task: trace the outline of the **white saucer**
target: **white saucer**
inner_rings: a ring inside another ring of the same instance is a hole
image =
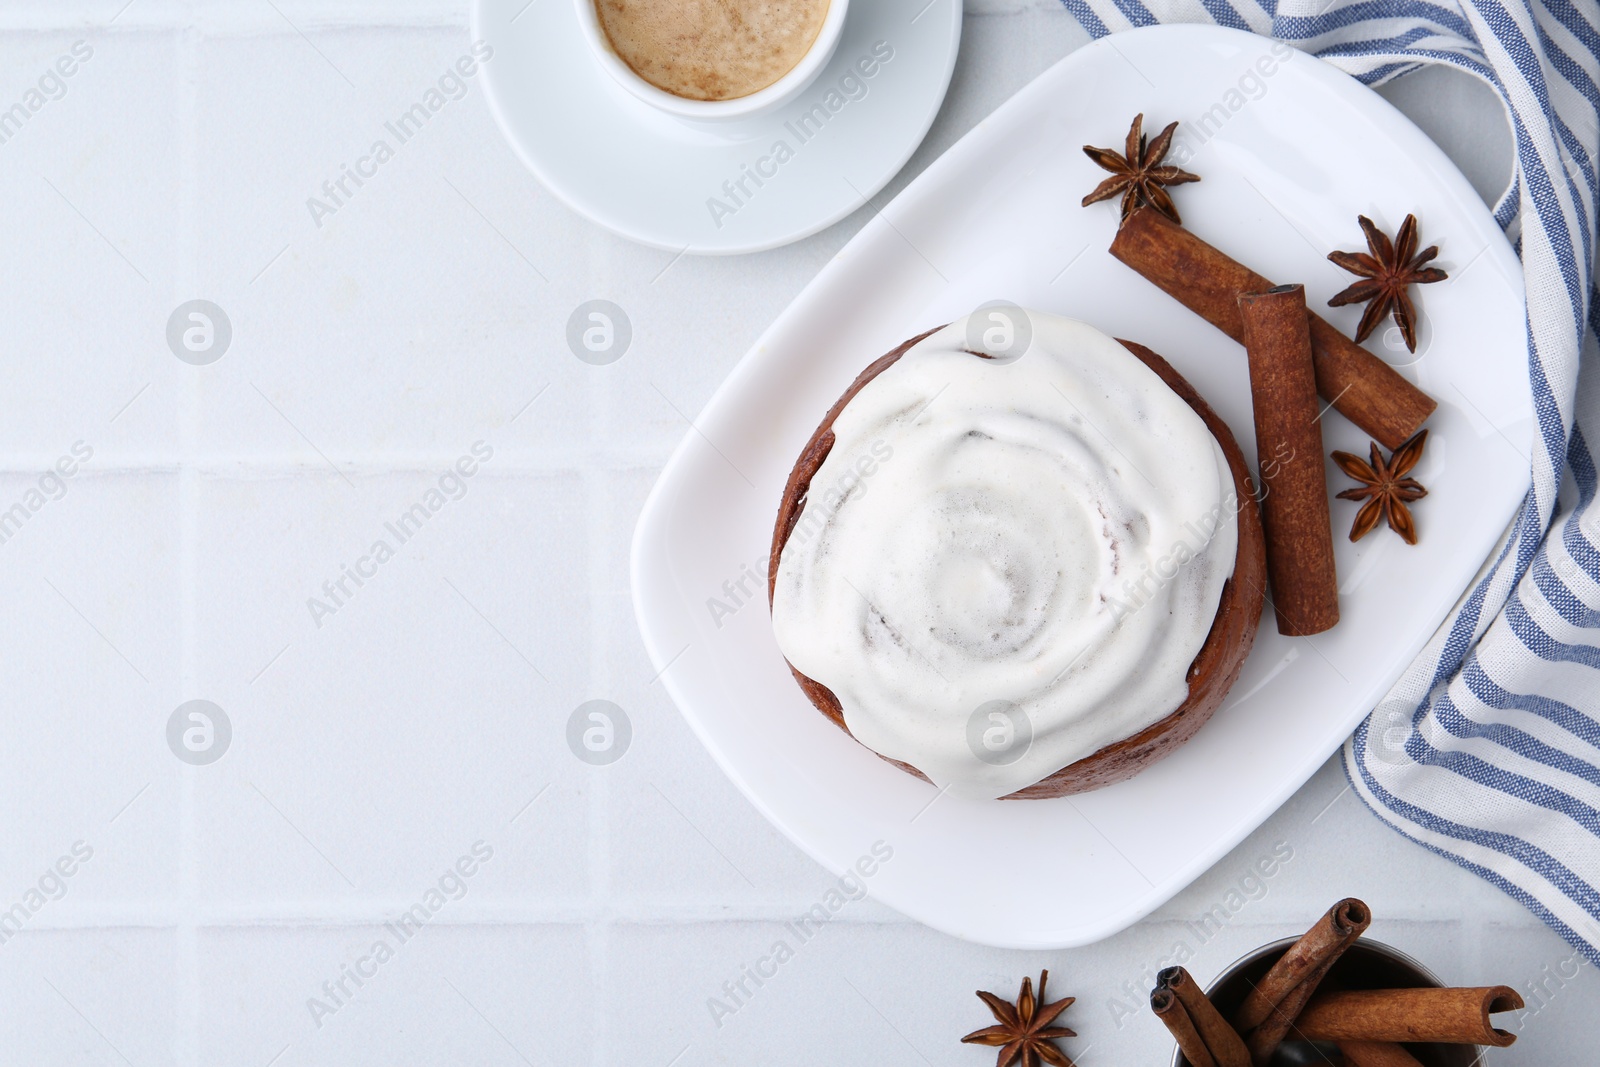
[[[673,252],[732,254],[770,249],[810,235],[857,210],[898,172],[927,133],[948,88],[959,44],[962,15],[961,0],[868,0],[853,4],[834,59],[797,101],[768,117],[729,124],[688,125],[629,96],[598,66],[580,34],[573,0],[473,0],[472,33],[495,50],[483,69],[490,108],[515,151],[540,180],[570,208],[624,237]],[[802,125],[802,117],[820,104],[824,110]],[[874,74],[864,78],[856,65],[864,60]]]

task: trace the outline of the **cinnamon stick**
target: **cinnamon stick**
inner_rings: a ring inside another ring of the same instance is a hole
[[[1110,249],[1112,254],[1235,340],[1242,340],[1242,325],[1237,300],[1241,293],[1260,292],[1274,287],[1272,282],[1237,262],[1150,207],[1137,209],[1120,227]],[[1309,325],[1318,393],[1365,432],[1391,450],[1410,438],[1434,410],[1437,403],[1377,356],[1354,342],[1313,313]]]
[[[1178,966],[1164,969],[1157,976],[1158,986],[1167,988],[1177,997],[1206,1048],[1219,1067],[1249,1067],[1250,1057],[1243,1038],[1221,1014],[1184,967]]]
[[[1295,1024],[1295,1030],[1310,1040],[1400,1042],[1431,1042],[1507,1046],[1515,1042],[1515,1034],[1493,1027],[1490,1014],[1523,1008],[1523,999],[1509,986],[1463,988],[1427,988],[1328,992],[1318,995],[1306,1007]]]
[[[1220,1067],[1208,1049],[1178,996],[1170,989],[1158,985],[1151,993],[1150,1002],[1152,1010],[1167,1027],[1177,1042],[1180,1051],[1191,1067]]]
[[[1342,1041],[1337,1043],[1347,1067],[1424,1067],[1421,1063],[1401,1046],[1390,1042]]]
[[[1347,898],[1337,903],[1273,965],[1242,1003],[1234,1019],[1236,1028],[1247,1035],[1246,1042],[1253,1062],[1258,1065],[1266,1064],[1332,966],[1370,924],[1370,910],[1357,898]]]
[[[1249,367],[1259,469],[1264,494],[1261,501],[1268,573],[1279,633],[1290,636],[1309,636],[1329,630],[1340,618],[1333,541],[1313,359],[1303,285],[1277,286],[1260,293],[1241,294],[1237,300]]]

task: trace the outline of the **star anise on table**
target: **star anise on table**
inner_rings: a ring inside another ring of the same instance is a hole
[[[1127,136],[1124,155],[1113,150],[1085,145],[1082,149],[1090,159],[1113,175],[1103,181],[1082,200],[1084,207],[1122,194],[1121,219],[1126,220],[1137,207],[1149,204],[1176,222],[1182,222],[1176,207],[1165,187],[1201,180],[1199,176],[1160,162],[1168,153],[1178,122],[1170,123],[1147,147],[1142,128],[1143,113],[1135,117]]]
[[[1336,494],[1342,499],[1367,501],[1358,512],[1349,536],[1351,541],[1358,541],[1375,527],[1381,518],[1410,545],[1417,544],[1416,527],[1408,505],[1427,495],[1427,490],[1416,480],[1407,476],[1421,458],[1428,430],[1422,430],[1403,443],[1385,463],[1377,443],[1371,443],[1371,464],[1350,453],[1335,450],[1331,456],[1343,472],[1363,485]]]
[[[1053,1039],[1076,1036],[1075,1032],[1065,1027],[1049,1025],[1076,999],[1071,997],[1049,1004],[1043,1003],[1048,970],[1041,971],[1037,1001],[1034,996],[1030,977],[1024,977],[1015,1007],[997,995],[979,990],[976,995],[984,1001],[999,1023],[977,1031],[960,1038],[962,1042],[1000,1048],[996,1067],[1007,1067],[1017,1062],[1023,1067],[1040,1067],[1041,1062],[1061,1067],[1074,1067],[1073,1061],[1053,1044]]]
[[[1436,267],[1424,267],[1439,253],[1436,245],[1417,253],[1418,226],[1414,215],[1407,214],[1393,242],[1366,216],[1357,216],[1365,235],[1370,253],[1336,251],[1329,254],[1327,259],[1362,278],[1329,300],[1329,306],[1336,307],[1354,303],[1367,302],[1355,339],[1359,343],[1368,337],[1387,312],[1392,312],[1394,324],[1400,329],[1409,351],[1416,352],[1415,311],[1409,291],[1411,285],[1437,282],[1447,278],[1447,273]]]

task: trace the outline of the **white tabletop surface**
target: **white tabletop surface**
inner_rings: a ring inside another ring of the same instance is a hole
[[[1089,949],[1035,953],[992,950],[937,934],[868,899],[851,903],[803,943],[784,924],[820,901],[834,880],[764,822],[714,766],[654,680],[631,619],[626,555],[634,518],[657,472],[696,412],[762,329],[867,217],[864,211],[796,246],[740,259],[677,258],[614,238],[559,206],[511,156],[473,83],[319,225],[306,205],[470,47],[463,6],[444,0],[27,2],[0,10],[0,111],[21,100],[80,39],[93,52],[0,142],[6,369],[0,439],[0,514],[21,503],[0,545],[8,654],[0,664],[6,745],[0,768],[0,1064],[678,1064],[989,1064],[993,1053],[957,1041],[990,1020],[974,988],[1013,995],[1022,975],[1050,968],[1052,994],[1079,998],[1062,1020],[1082,1035],[1064,1045],[1085,1067],[1165,1064],[1171,1044],[1142,1005],[1153,971],[1178,956],[1203,982],[1252,946],[1300,930],[1338,896],[1361,895],[1377,915],[1371,935],[1412,952],[1453,983],[1514,985],[1529,999],[1517,1044],[1486,1063],[1588,1063],[1600,981],[1527,911],[1476,877],[1402,839],[1363,809],[1332,762],[1243,845],[1147,921]],[[1053,0],[971,0],[951,94],[927,141],[884,199],[1033,76],[1087,39]],[[1465,79],[1428,73],[1388,90],[1492,197],[1507,173],[1509,140],[1492,97]],[[621,361],[593,367],[568,351],[564,327],[574,307],[597,297],[625,308],[634,337]],[[591,767],[568,750],[567,717],[591,698],[623,707],[634,735],[622,760]],[[175,307],[210,299],[232,322],[228,350],[207,367],[176,359],[165,334]],[[192,766],[168,748],[168,719],[193,698],[223,708],[233,733],[221,760]],[[477,444],[491,451],[403,544],[387,530]],[[748,998],[724,992],[782,939],[795,950]],[[399,547],[334,601],[323,590],[382,538]],[[416,903],[439,906],[408,936],[387,927]],[[1291,856],[1262,881],[1246,877],[1273,850]]]

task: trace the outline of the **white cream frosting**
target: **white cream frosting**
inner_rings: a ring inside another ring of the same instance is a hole
[[[991,799],[1014,792],[1169,715],[1188,697],[1187,672],[1211,628],[1237,549],[1237,501],[1226,457],[1202,419],[1153,372],[1112,338],[1081,322],[1030,311],[1031,345],[1009,363],[972,355],[964,319],[921,341],[854,396],[832,424],[836,442],[811,482],[805,508],[781,554],[771,611],[778,644],[792,665],[836,693],[851,733],[873,751],[913,765],[952,794]]]

